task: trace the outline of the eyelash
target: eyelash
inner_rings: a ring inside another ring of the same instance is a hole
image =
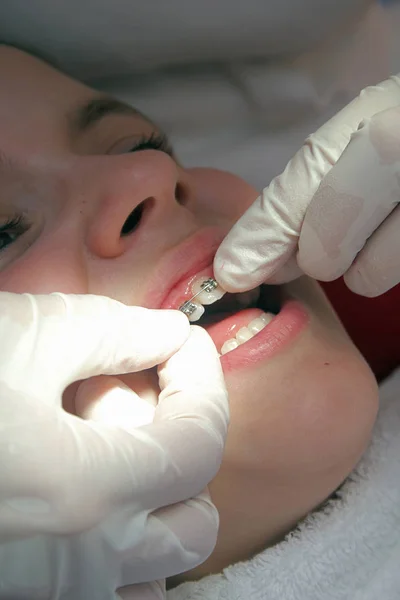
[[[169,143],[166,135],[159,133],[154,133],[154,132],[147,136],[144,135],[131,147],[130,152],[136,152],[150,149],[164,152],[170,156],[173,157],[173,152],[172,148]]]
[[[7,220],[4,224],[0,225],[0,235],[3,233],[14,234],[18,238],[25,233],[29,229],[29,225],[25,218],[23,214],[18,214]],[[0,253],[6,250],[8,246],[9,246],[17,240],[13,240],[2,249],[0,245]]]

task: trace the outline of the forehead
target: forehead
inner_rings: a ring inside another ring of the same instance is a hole
[[[7,148],[18,147],[22,141],[30,144],[33,137],[40,135],[44,142],[48,137],[53,137],[53,141],[62,136],[66,125],[66,116],[72,105],[94,97],[95,92],[86,86],[61,73],[43,62],[21,51],[8,47],[0,46],[0,133],[1,145],[6,144]]]
[[[41,93],[46,92],[49,101],[56,99],[62,102],[62,97],[65,91],[76,94],[86,94],[91,90],[87,86],[69,77],[48,64],[24,52],[11,47],[0,45],[0,77],[3,84],[6,83],[9,89],[7,90],[2,84],[0,92],[2,98],[8,95],[14,95],[18,97],[22,94],[27,94],[33,98],[41,96]],[[66,97],[63,102],[67,102]]]
[[[131,133],[135,128],[143,133],[154,129],[154,124],[133,108],[113,98],[108,97],[71,78],[45,63],[21,51],[0,45],[0,153],[24,160],[41,153],[49,153],[53,155],[59,151],[83,149],[87,146],[85,140],[90,133],[89,147],[93,150],[93,143],[100,142],[99,147],[110,142],[117,131],[121,132],[121,123],[129,119]],[[101,132],[95,128],[102,122]],[[108,117],[105,125],[104,116]]]

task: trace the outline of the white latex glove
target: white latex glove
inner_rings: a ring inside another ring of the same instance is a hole
[[[372,297],[383,293],[400,282],[400,110],[400,76],[395,76],[376,86],[366,88],[360,95],[309,138],[290,162],[282,174],[275,178],[233,228],[218,249],[214,264],[215,278],[228,291],[244,291],[263,283],[282,283],[305,273],[318,280],[331,281],[343,275],[347,286],[356,293]]]
[[[190,568],[204,560],[214,548],[218,526],[218,513],[204,490],[219,468],[228,424],[227,395],[216,349],[207,333],[200,328],[190,328],[186,317],[177,311],[157,311],[127,306],[100,296],[68,296],[60,294],[37,296],[0,293],[0,597],[9,600],[110,600],[119,586],[156,580]],[[131,426],[143,404],[134,393],[118,385],[93,408],[97,420],[84,420],[63,411],[62,392],[72,382],[100,374],[112,375],[146,369],[166,360],[159,370],[161,392],[152,424],[136,428]],[[163,582],[129,589],[129,598],[163,598]],[[112,424],[107,421],[110,404],[114,406]]]

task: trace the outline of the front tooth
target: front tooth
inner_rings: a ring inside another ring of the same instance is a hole
[[[208,305],[212,304],[223,297],[226,292],[219,284],[214,290],[208,292],[204,290],[202,290],[201,285],[210,278],[203,277],[193,283],[192,287],[192,291],[193,295],[198,294],[195,300],[204,305]]]
[[[204,307],[196,302],[191,303],[195,306],[195,309],[192,314],[188,315],[189,321],[192,322],[199,320],[204,313],[205,311]]]
[[[272,313],[268,312],[264,312],[258,317],[260,318],[266,323],[264,324],[269,324],[273,319],[276,315]]]
[[[250,331],[248,327],[241,327],[236,334],[236,339],[239,343],[240,344],[245,342],[254,337],[254,334]]]
[[[258,317],[254,319],[248,324],[248,328],[254,335],[266,327],[267,324],[272,321],[274,315],[270,313],[264,313]]]
[[[221,355],[223,355],[233,350],[238,347],[239,344],[237,340],[233,338],[231,338],[224,343],[221,349]]]

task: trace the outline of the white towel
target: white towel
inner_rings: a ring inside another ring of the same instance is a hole
[[[168,600],[367,600],[400,600],[400,369],[395,374],[382,385],[380,391],[381,405],[370,446],[355,470],[341,488],[336,499],[330,501],[324,509],[312,514],[283,542],[266,550],[249,561],[230,566],[220,574],[204,578],[198,582],[183,584],[168,593]]]

